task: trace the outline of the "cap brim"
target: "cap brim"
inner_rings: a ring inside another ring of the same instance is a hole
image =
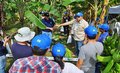
[[[35,36],[35,32],[31,31],[31,34],[30,35],[21,37],[19,34],[17,34],[13,37],[17,40],[16,41],[22,42],[29,41]]]

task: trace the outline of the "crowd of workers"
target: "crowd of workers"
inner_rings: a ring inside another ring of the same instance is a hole
[[[108,33],[109,27],[110,26],[106,23],[98,25],[97,29],[94,25],[89,25],[87,21],[83,19],[83,13],[81,12],[76,13],[74,17],[74,19],[70,20],[71,19],[67,12],[64,13],[65,16],[63,18],[62,24],[56,25],[53,19],[51,19],[48,12],[40,12],[42,19],[41,21],[46,25],[46,29],[42,30],[42,33],[38,35],[35,35],[35,32],[30,30],[30,28],[28,27],[23,27],[19,29],[14,37],[16,41],[16,42],[13,43],[11,49],[14,60],[14,62],[10,69],[9,68],[9,73],[94,73],[96,72],[95,67],[97,61],[96,56],[97,55],[101,55],[104,49],[103,44],[106,37],[109,36],[109,31]],[[65,46],[63,44],[59,43],[54,44],[52,48],[51,47],[51,43],[52,41],[52,31],[54,30],[54,26],[55,26],[58,28],[62,26],[64,26],[64,34],[71,35],[73,35],[72,36],[74,40],[76,53],[75,54],[78,58],[76,65],[73,64],[68,62],[64,62],[63,57],[65,56],[66,52]],[[5,73],[6,57],[6,47],[5,49],[6,44],[10,38],[9,37],[5,37],[3,41],[2,39],[0,42],[0,73]],[[45,55],[48,51],[51,48],[51,52],[51,53],[54,58],[53,62],[52,60],[51,62]],[[101,34],[98,38],[98,29],[100,30]],[[0,29],[0,35],[2,38],[2,29]],[[70,26],[68,25],[71,25],[71,29],[69,28]]]

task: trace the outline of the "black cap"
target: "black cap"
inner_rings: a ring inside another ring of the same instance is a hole
[[[49,17],[49,13],[47,12],[45,12],[44,15],[45,16]]]
[[[46,12],[42,11],[38,14],[44,14]]]

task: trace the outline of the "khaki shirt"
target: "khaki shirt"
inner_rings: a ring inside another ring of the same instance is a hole
[[[73,25],[72,24],[72,29],[71,34],[73,34],[73,36],[74,40],[79,41],[83,41],[85,37],[85,34],[84,30],[87,26],[88,28],[88,22],[83,19],[79,22],[78,22],[75,20],[72,21]]]

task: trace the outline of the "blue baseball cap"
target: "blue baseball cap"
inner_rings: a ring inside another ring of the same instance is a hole
[[[49,36],[45,34],[41,34],[36,36],[32,39],[31,44],[31,45],[34,49],[34,46],[40,47],[38,48],[45,50],[43,49],[47,49],[50,48],[51,42],[51,40]]]
[[[79,12],[75,14],[74,18],[76,19],[78,17],[83,17],[83,13],[81,12]]]
[[[91,25],[87,27],[87,29],[86,27],[84,31],[86,35],[87,34],[89,37],[93,37],[97,35],[98,31],[96,27]]]
[[[99,28],[104,30],[107,31],[109,30],[109,25],[107,24],[102,24],[97,26],[99,27]]]
[[[66,50],[63,44],[59,43],[58,43],[52,47],[52,54],[54,57],[58,56],[63,57],[65,55],[66,51]]]

